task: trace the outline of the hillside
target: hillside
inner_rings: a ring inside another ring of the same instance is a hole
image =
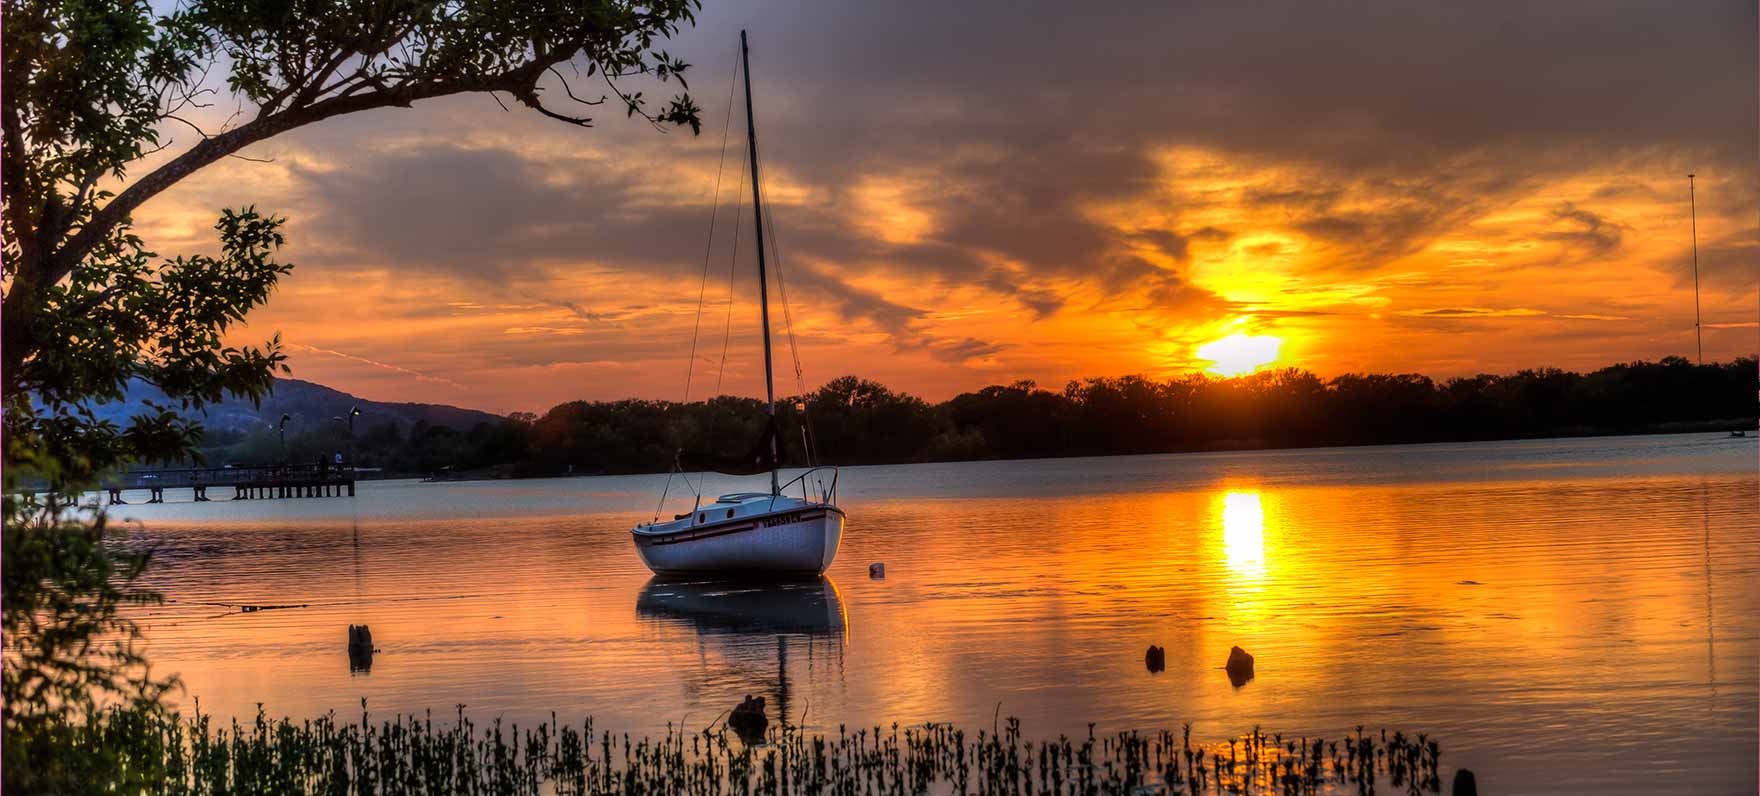
[[[362,414],[356,421],[357,430],[388,424],[406,430],[418,422],[464,431],[482,423],[497,423],[502,418],[491,413],[439,404],[381,402],[363,399],[323,385],[296,379],[278,379],[272,395],[265,397],[259,407],[246,400],[230,399],[194,414],[208,431],[245,433],[273,428],[283,414],[291,416],[288,428],[290,434],[312,430],[337,417],[346,417],[352,407],[358,406]],[[164,394],[151,384],[135,381],[128,388],[126,401],[95,405],[94,412],[101,418],[126,426],[129,416],[143,411],[145,401],[165,402]]]

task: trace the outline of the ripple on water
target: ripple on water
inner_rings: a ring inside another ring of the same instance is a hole
[[[1359,724],[1427,731],[1443,743],[1445,761],[1545,790],[1646,792],[1658,779],[1698,791],[1754,791],[1758,623],[1754,443],[1685,436],[855,468],[842,477],[851,521],[827,581],[789,590],[654,585],[629,546],[628,526],[653,515],[653,476],[451,484],[367,483],[357,499],[125,507],[140,523],[130,542],[155,548],[151,582],[172,601],[140,612],[157,671],[177,672],[209,713],[353,714],[365,696],[375,712],[452,712],[454,704],[513,720],[594,714],[600,725],[653,733],[678,720],[705,723],[750,692],[817,727],[936,720],[986,727],[999,704],[1037,734],[1193,723],[1214,738],[1251,728],[1334,736]],[[345,626],[366,623],[380,648],[369,674],[349,672]],[[1237,643],[1257,656],[1256,679],[1235,689],[1219,667]],[[1166,672],[1147,674],[1141,653],[1151,643],[1166,647]],[[866,578],[870,561],[887,562],[886,579]],[[241,614],[238,605],[305,605]],[[736,489],[712,478],[709,493]]]

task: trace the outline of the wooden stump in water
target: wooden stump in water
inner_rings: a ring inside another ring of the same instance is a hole
[[[731,711],[726,724],[734,730],[737,736],[747,743],[758,743],[763,741],[768,722],[765,712],[765,698],[746,695],[745,699]]]
[[[349,645],[350,649],[362,648],[370,650],[374,647],[369,627],[365,625],[349,625]]]
[[[373,654],[377,651],[374,647],[369,627],[365,625],[349,625],[348,650],[351,672],[370,672],[373,660]]]
[[[1254,657],[1238,646],[1233,646],[1225,668],[1231,682],[1235,687],[1239,687],[1254,678]]]
[[[1470,770],[1461,769],[1456,772],[1451,789],[1453,796],[1477,796],[1476,777]]]

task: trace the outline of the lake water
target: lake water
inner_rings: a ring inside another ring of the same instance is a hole
[[[116,514],[140,521],[131,538],[158,547],[150,582],[173,601],[144,616],[157,673],[177,672],[207,713],[307,717],[329,711],[424,712],[447,718],[463,703],[477,720],[595,717],[596,726],[652,734],[672,723],[701,728],[749,692],[812,728],[937,721],[989,728],[996,714],[1021,717],[1029,737],[1195,724],[1194,737],[1213,741],[1252,729],[1334,737],[1361,724],[1437,736],[1447,765],[1473,767],[1485,792],[1755,793],[1760,660],[1760,502],[1754,437],[1672,436],[846,468],[840,487],[849,520],[839,557],[823,582],[772,588],[652,582],[633,551],[627,528],[652,516],[664,475],[463,483],[369,482],[351,498],[119,506]],[[369,624],[380,651],[367,672],[351,672],[346,625]],[[1236,688],[1221,668],[1234,644],[1257,656],[1256,679]],[[1142,654],[1151,642],[1167,648],[1167,671],[1147,673]],[[710,479],[709,493],[753,488],[750,481]],[[242,604],[306,606],[242,613]],[[885,579],[868,578],[873,561],[886,562]]]

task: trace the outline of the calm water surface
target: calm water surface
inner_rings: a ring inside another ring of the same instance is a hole
[[[1474,768],[1488,792],[1755,792],[1760,532],[1755,439],[1681,436],[851,468],[840,485],[850,517],[839,558],[824,581],[775,589],[652,582],[633,551],[627,528],[652,516],[663,476],[440,484],[368,482],[355,498],[120,507],[159,554],[151,581],[173,601],[146,616],[149,651],[159,672],[181,674],[189,700],[218,715],[356,713],[364,696],[374,712],[451,712],[463,703],[477,719],[584,718],[636,733],[707,724],[749,692],[812,727],[939,720],[986,728],[997,711],[1022,718],[1030,736],[1195,724],[1194,736],[1215,740],[1251,729],[1335,736],[1361,723],[1439,736],[1447,764]],[[351,672],[345,645],[348,624],[369,624],[380,650],[368,672]],[[1233,644],[1257,655],[1257,678],[1236,689],[1221,668]],[[1167,671],[1146,673],[1142,653],[1151,642],[1167,648]],[[710,479],[707,492],[736,491],[753,482]],[[241,614],[239,604],[307,606]],[[886,579],[867,577],[872,561],[885,561]]]

